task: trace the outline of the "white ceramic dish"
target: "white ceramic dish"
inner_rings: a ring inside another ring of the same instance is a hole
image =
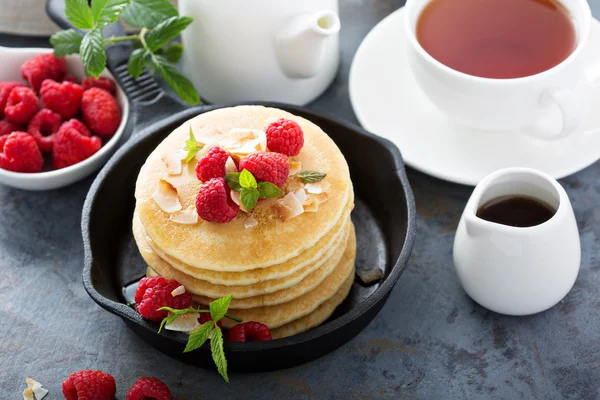
[[[600,159],[600,113],[588,112],[578,130],[566,138],[552,141],[533,138],[521,131],[507,132],[488,132],[466,127],[453,122],[433,105],[417,85],[405,56],[406,48],[404,9],[399,9],[381,22],[368,34],[357,51],[350,72],[349,88],[352,105],[359,121],[367,130],[390,140],[399,147],[407,164],[420,171],[438,178],[457,183],[475,186],[483,177],[496,170],[508,167],[528,167],[543,171],[557,179],[576,173]],[[589,40],[584,51],[591,61],[600,66],[600,54],[596,49],[600,48],[600,23],[593,19]],[[592,110],[600,110],[600,97],[597,92],[589,101]]]
[[[77,164],[62,169],[36,173],[19,173],[0,169],[0,183],[6,185],[21,189],[32,190],[49,190],[67,186],[86,177],[103,166],[116,149],[123,135],[129,114],[129,105],[126,97],[121,88],[117,84],[117,93],[116,97],[122,111],[122,120],[116,133],[100,150],[89,158]],[[29,48],[12,48],[0,47],[0,58],[2,62],[0,66],[0,81],[11,80],[22,81],[20,74],[20,66],[26,61],[39,54],[51,52],[51,49]],[[80,58],[76,56],[68,56],[66,58],[69,73],[80,79],[84,78],[84,70]],[[114,79],[110,72],[106,71],[102,75]]]

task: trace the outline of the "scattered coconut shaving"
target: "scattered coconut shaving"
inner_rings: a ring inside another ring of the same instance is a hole
[[[230,196],[234,203],[239,206],[241,211],[247,212],[247,211],[241,202],[241,196],[240,192],[238,192],[231,190],[230,192]]]
[[[319,207],[319,203],[317,203],[317,201],[312,198],[309,197],[304,203],[303,201],[303,207],[305,212],[317,212]]]
[[[225,166],[225,173],[228,174],[226,173],[238,172],[238,169],[232,157],[230,155],[227,160]]]
[[[163,179],[159,179],[157,191],[152,195],[152,197],[160,208],[164,211],[168,213],[173,213],[178,211],[182,209],[182,206],[179,200],[177,191],[175,187],[170,183]]]
[[[186,291],[185,287],[182,285],[180,285],[171,292],[172,297],[176,297],[176,296],[184,294]]]
[[[309,183],[305,184],[305,188],[308,193],[311,194],[320,194],[328,191],[331,185],[327,182],[318,182],[316,183]]]
[[[23,394],[24,400],[41,400],[48,394],[48,390],[44,389],[40,383],[30,378],[26,378],[27,389],[24,390]]]
[[[184,314],[177,317],[173,323],[165,325],[165,329],[168,330],[182,332],[190,332],[194,330],[198,325],[198,321],[199,313],[187,313],[189,314]]]
[[[317,194],[309,194],[309,198],[311,198],[313,199],[319,204],[325,203],[328,199],[328,197],[327,193],[321,193]]]
[[[292,218],[302,214],[304,211],[302,204],[295,195],[294,193],[288,193],[285,197],[276,202],[274,206],[281,220],[285,221]]]
[[[258,222],[254,217],[250,216],[244,221],[244,225],[246,229],[248,229],[254,227],[258,225]]]
[[[169,175],[178,175],[182,173],[182,164],[181,160],[176,152],[168,152],[160,156],[165,165]]]
[[[302,165],[301,162],[294,160],[289,160],[289,176],[297,175],[297,174],[301,172]]]
[[[195,206],[191,205],[187,209],[178,211],[170,215],[170,219],[174,222],[181,224],[188,225],[193,225],[198,223],[199,218]]]

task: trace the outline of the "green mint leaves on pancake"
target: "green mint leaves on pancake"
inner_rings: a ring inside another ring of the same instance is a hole
[[[305,183],[315,183],[320,181],[324,179],[325,178],[327,174],[313,171],[303,171],[298,174],[298,179],[299,177],[301,181]]]
[[[220,298],[213,301],[209,304],[209,310],[196,309],[192,307],[184,309],[175,309],[168,307],[162,307],[158,310],[168,311],[169,315],[163,319],[160,325],[158,333],[160,333],[164,326],[172,324],[179,316],[190,313],[210,313],[212,320],[204,323],[190,333],[184,352],[185,353],[195,350],[201,347],[210,339],[210,345],[212,356],[218,371],[225,381],[229,382],[227,371],[227,362],[223,347],[223,334],[221,329],[217,324],[222,318],[228,318],[236,322],[243,322],[238,318],[227,314],[228,309],[232,299],[232,294]]]
[[[128,71],[134,78],[140,76],[146,65],[151,73],[157,72],[176,94],[183,100],[191,104],[200,103],[200,97],[191,81],[179,72],[172,64],[178,61],[181,56],[182,45],[169,43],[189,26],[193,19],[179,15],[177,10],[169,0],[92,0],[89,5],[87,0],[65,0],[65,14],[70,23],[77,29],[70,29],[56,33],[50,39],[56,57],[63,57],[70,54],[80,54],[87,76],[99,77],[106,67],[106,47],[121,42],[133,42],[135,49],[128,64]],[[120,17],[130,26],[141,29],[138,33],[124,36],[104,38],[103,29],[109,25],[118,22]]]
[[[198,151],[200,151],[204,146],[203,144],[198,142],[195,137],[192,130],[190,125],[189,135],[189,139],[185,143],[184,150],[188,152],[185,160],[185,164],[187,164],[194,158]]]
[[[225,180],[230,189],[236,192],[240,192],[240,199],[244,207],[247,211],[251,211],[257,203],[259,198],[278,198],[283,194],[282,190],[275,185],[269,182],[257,182],[254,176],[247,170],[245,169],[241,172],[233,172],[225,175]]]

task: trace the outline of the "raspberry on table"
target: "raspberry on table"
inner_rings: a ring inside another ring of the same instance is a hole
[[[81,107],[81,102],[84,90],[83,87],[75,83],[65,81],[61,83],[48,79],[43,81],[40,91],[41,102],[43,107],[54,111],[62,116],[62,118],[66,120],[75,116],[79,111]]]
[[[225,165],[229,156],[228,152],[217,146],[210,149],[198,162],[195,168],[196,174],[198,179],[203,182],[209,181],[210,179],[222,177],[225,175]]]
[[[63,80],[67,72],[67,68],[65,58],[56,58],[53,54],[50,53],[46,54],[41,54],[36,56],[24,63],[21,67],[21,76],[36,93],[40,90],[42,83],[45,79],[51,79],[59,82]]]
[[[172,400],[172,395],[167,385],[157,378],[153,377],[143,377],[138,379],[126,394],[126,400]]]
[[[66,400],[114,400],[116,392],[116,384],[114,379],[111,375],[99,370],[84,370],[71,373],[62,383],[62,391]]]
[[[94,87],[85,91],[82,98],[81,108],[84,120],[90,129],[95,133],[101,136],[110,137],[117,131],[121,121],[121,111],[114,97],[104,90],[99,88]]]
[[[304,135],[302,129],[296,122],[285,119],[279,119],[268,126],[266,130],[267,147],[270,151],[284,154],[288,156],[294,156],[299,154],[304,144]]]
[[[10,92],[16,87],[24,87],[23,83],[12,81],[5,81],[0,83],[0,116],[4,116],[4,109],[6,105]]]
[[[28,133],[34,138],[39,147],[42,152],[51,152],[55,141],[55,135],[58,131],[62,123],[62,119],[60,115],[49,109],[41,109],[30,121],[27,129]]]
[[[155,322],[159,322],[168,316],[168,312],[157,310],[162,307],[170,307],[176,309],[183,309],[189,307],[192,302],[191,294],[187,291],[181,295],[173,296],[172,291],[181,285],[178,281],[169,279],[153,279],[158,277],[143,278],[136,292],[136,310],[145,318]],[[141,292],[141,300],[137,301],[138,298]]]
[[[251,154],[241,160],[239,165],[240,171],[245,169],[252,173],[255,178],[260,181],[268,181],[279,187],[281,187],[287,180],[289,173],[289,164],[286,156],[280,153],[259,151]]]
[[[271,333],[269,328],[265,325],[261,323],[253,321],[242,323],[236,325],[229,330],[228,340],[232,342],[250,342],[267,341],[272,339]]]
[[[116,85],[114,81],[108,78],[104,77],[94,78],[96,77],[87,77],[83,79],[82,84],[84,90],[90,89],[90,88],[94,87],[106,90],[108,92],[114,96],[116,92]]]
[[[230,196],[230,190],[222,177],[214,178],[204,183],[199,190],[196,201],[196,209],[199,216],[204,220],[208,222],[223,223],[231,222],[237,215],[240,208],[233,201]]]
[[[30,89],[25,87],[16,87],[9,94],[4,111],[5,116],[8,121],[17,124],[27,124],[39,110],[38,99],[34,92]]]
[[[0,153],[0,168],[16,172],[24,172],[33,173],[41,171],[44,161],[41,153],[33,137],[25,132],[13,132],[5,139],[2,148],[2,153]]]
[[[14,124],[9,122],[6,120],[0,120],[0,137],[3,136],[8,135],[13,132],[22,130],[19,125]]]
[[[52,158],[53,166],[58,169],[67,167],[78,163],[88,158],[97,152],[103,146],[100,138],[96,136],[89,137],[89,132],[80,121],[73,119],[62,124],[55,136],[52,154]]]

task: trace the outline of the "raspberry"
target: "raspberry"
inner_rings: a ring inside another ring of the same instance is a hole
[[[8,139],[9,135],[3,135],[5,136],[0,136],[0,153],[4,151],[4,146],[6,142]]]
[[[52,54],[40,54],[29,60],[21,66],[21,75],[24,80],[28,82],[29,86],[37,93],[45,79],[51,79],[57,81],[62,81],[65,76],[67,71],[66,62],[64,58],[57,58]]]
[[[63,78],[63,82],[70,82],[79,84],[79,82],[78,78],[72,75],[68,74]]]
[[[0,116],[4,116],[4,109],[6,105],[10,92],[16,87],[24,87],[24,85],[18,82],[9,81],[0,82]]]
[[[58,169],[76,164],[88,158],[98,151],[102,145],[101,139],[95,136],[91,137],[88,130],[80,121],[73,119],[62,124],[55,137],[52,153],[52,159],[54,167]]]
[[[159,322],[168,316],[168,311],[159,311],[158,309],[162,307],[169,307],[177,309],[183,309],[189,307],[192,302],[191,296],[187,291],[183,294],[173,297],[171,292],[181,285],[177,280],[146,280],[142,285],[142,290],[145,286],[141,301],[137,302],[136,310],[145,318],[155,322]],[[138,293],[136,290],[136,300],[138,297]],[[137,290],[140,290],[139,285]]]
[[[0,153],[0,168],[16,172],[40,172],[42,168],[44,161],[40,151],[34,139],[28,133],[22,132],[12,132],[6,139],[2,147],[2,153]]]
[[[167,279],[163,277],[157,276],[152,277],[145,277],[140,280],[137,287],[134,299],[135,303],[140,303],[146,290],[151,287],[153,287],[159,284],[165,285],[167,283]]]
[[[196,201],[196,209],[199,216],[204,220],[209,222],[224,223],[230,222],[237,216],[239,208],[233,201],[230,196],[230,190],[222,177],[214,178],[204,183],[199,190]]]
[[[232,342],[250,342],[267,341],[272,339],[271,333],[269,328],[265,325],[261,323],[252,321],[249,322],[238,324],[229,330],[228,340]]]
[[[110,375],[99,370],[83,370],[70,374],[68,378],[62,382],[62,391],[66,400],[113,400],[116,393],[116,386],[114,378]]]
[[[301,150],[304,143],[304,135],[300,126],[294,121],[283,119],[279,119],[268,126],[266,130],[267,147],[270,151],[284,154],[288,156],[296,156]]]
[[[106,90],[108,92],[113,95],[116,93],[116,86],[115,82],[108,78],[104,77],[94,78],[96,77],[90,77],[88,78],[84,78],[82,82],[82,87],[83,85],[84,90],[90,89],[90,88],[94,87]]]
[[[260,151],[258,152],[252,153],[240,161],[239,167],[241,171],[245,169],[252,173],[257,180],[268,181],[279,187],[285,183],[289,174],[289,164],[286,156],[280,153],[272,152],[264,152]]]
[[[201,325],[209,321],[211,321],[213,320],[210,314],[211,313],[202,312],[204,313],[199,313],[198,322]],[[222,328],[222,326],[221,321],[218,321],[216,325]]]
[[[18,125],[13,124],[5,120],[0,120],[0,137],[3,136],[8,135],[13,132],[15,131],[19,131],[21,130]]]
[[[10,91],[4,111],[7,121],[18,124],[27,124],[37,112],[39,108],[38,105],[38,99],[34,92],[30,89],[25,87],[17,87]]]
[[[218,146],[216,147],[212,147],[198,162],[195,168],[196,174],[199,180],[203,182],[209,181],[211,179],[225,176],[225,165],[229,156],[227,152]]]
[[[167,385],[157,378],[151,377],[142,377],[136,381],[127,393],[126,400],[172,400],[172,395]]]
[[[85,91],[82,98],[82,113],[85,121],[91,130],[97,134],[103,136],[112,136],[118,129],[121,119],[121,111],[115,99],[105,90],[97,88],[92,88]]]
[[[27,131],[35,140],[42,152],[48,152],[52,151],[56,134],[61,126],[62,120],[60,115],[48,109],[42,109],[33,117],[28,126]]]
[[[73,117],[78,113],[81,106],[81,101],[84,89],[80,85],[70,82],[64,82],[60,83],[48,79],[43,82],[40,90],[41,102],[43,107],[54,111],[62,116],[62,118],[66,120]]]

